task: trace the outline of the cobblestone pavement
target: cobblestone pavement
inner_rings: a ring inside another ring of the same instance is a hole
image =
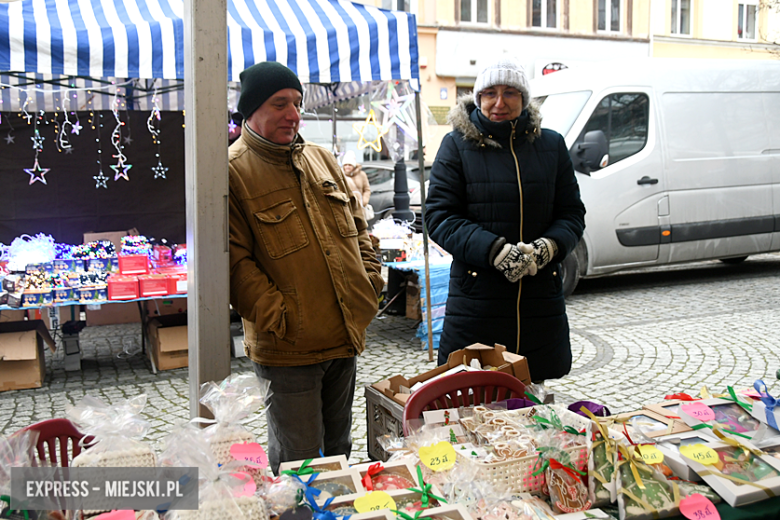
[[[581,281],[575,294],[567,300],[575,365],[569,377],[547,383],[561,404],[585,398],[607,404],[613,413],[637,409],[646,403],[661,401],[665,394],[684,391],[697,395],[704,384],[713,392],[722,392],[726,386],[746,387],[762,377],[773,391],[778,387],[774,372],[780,367],[780,255],[759,255],[735,267],[713,262]],[[148,439],[158,442],[177,422],[189,419],[187,368],[153,373],[149,362],[141,353],[139,324],[88,327],[81,333],[82,371],[64,372],[61,347],[53,355],[47,350],[47,373],[44,388],[0,393],[0,434],[9,434],[25,426],[44,419],[64,416],[65,408],[89,393],[110,404],[145,392],[149,401],[143,413],[152,424]],[[410,377],[433,367],[415,336],[414,322],[405,318],[389,316],[375,319],[367,331],[367,351],[359,358],[353,429],[354,444],[352,462],[367,460],[364,386],[398,373]],[[261,417],[250,420],[246,426],[265,444],[265,420]],[[244,358],[231,360],[233,372],[252,372],[249,361]]]

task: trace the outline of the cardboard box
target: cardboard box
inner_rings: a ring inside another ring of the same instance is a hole
[[[135,299],[139,297],[139,284],[137,276],[112,275],[107,278],[108,290],[108,296],[109,300],[124,300]]]
[[[166,275],[152,274],[147,275],[142,275],[138,276],[139,284],[139,292],[141,297],[145,297],[164,296],[168,294],[168,279]]]
[[[149,259],[147,255],[120,255],[118,258],[119,273],[125,275],[130,275],[149,274]]]
[[[422,320],[421,305],[421,289],[416,276],[412,277],[407,277],[406,294],[406,318],[417,320]]]
[[[159,316],[149,321],[147,330],[149,342],[149,352],[157,370],[166,370],[184,367],[188,366],[188,347],[187,314],[176,314],[165,316]]]
[[[101,305],[96,309],[87,308],[86,315],[87,326],[93,326],[117,324],[132,323],[139,323],[141,320],[140,308],[136,302],[131,302],[127,303],[113,303]]]
[[[0,311],[0,323],[10,322],[25,321],[27,314],[27,310],[21,309],[17,310],[4,310]]]
[[[148,300],[144,302],[144,308],[147,316],[151,317],[185,313],[187,312],[187,298],[181,297],[176,298],[165,298]]]
[[[139,233],[137,229],[133,228],[126,231],[104,232],[99,233],[91,232],[85,233],[83,236],[83,243],[86,243],[99,240],[109,240],[114,244],[117,256],[121,251],[121,240],[124,236],[131,235],[138,235]]]
[[[0,391],[35,388],[41,388],[45,375],[45,366],[44,343],[54,352],[56,345],[52,339],[43,321],[39,320],[10,322],[0,324]]]
[[[463,349],[450,353],[447,364],[438,367],[434,369],[409,379],[399,375],[373,384],[373,387],[403,407],[411,394],[411,389],[415,384],[428,381],[462,364],[469,365],[472,359],[478,359],[483,367],[488,366],[497,367],[497,370],[512,375],[527,385],[531,385],[531,380],[526,357],[507,352],[505,346],[497,344],[493,347],[481,344],[474,344]]]
[[[649,410],[645,409],[643,410],[630,412],[619,414],[614,418],[617,423],[625,422],[627,427],[632,431],[637,429],[646,436],[650,438],[662,437],[679,433],[690,432],[691,428],[681,421],[666,417]]]

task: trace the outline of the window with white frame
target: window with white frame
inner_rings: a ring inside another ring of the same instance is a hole
[[[558,0],[533,0],[532,5],[532,27],[548,28],[552,29],[557,28]]]
[[[691,35],[691,0],[671,0],[671,6],[672,10],[671,15],[672,24],[671,31],[672,34],[687,35]]]
[[[757,15],[758,11],[758,3],[740,3],[738,7],[738,22],[737,35],[739,39],[755,40],[756,38]]]
[[[489,0],[460,0],[460,21],[463,23],[470,23],[489,24]]]
[[[411,8],[411,0],[382,0],[382,9],[410,12]]]
[[[617,32],[621,32],[621,4],[622,0],[598,0],[598,31]]]

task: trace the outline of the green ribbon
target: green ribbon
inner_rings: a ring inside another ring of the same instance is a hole
[[[734,431],[726,428],[719,427],[720,431],[726,432],[749,440],[753,439],[750,436],[740,433]],[[694,430],[698,430],[706,428],[715,429],[712,425],[705,423],[701,423],[701,424],[690,427]]]
[[[296,470],[286,470],[281,472],[281,474],[286,475],[295,476],[308,475],[314,473],[314,469],[308,466],[312,461],[314,459],[306,459],[302,465]]]
[[[745,410],[746,412],[751,413],[752,411],[752,403],[745,402],[738,399],[734,390],[732,386],[728,386],[727,390],[730,396],[730,397],[723,396],[723,400],[733,401]]]
[[[11,507],[10,496],[6,495],[0,495],[0,502],[6,502],[8,505],[8,509],[5,516],[10,517],[12,511]],[[20,510],[20,511],[24,516],[26,520],[29,520],[29,514],[27,510]]]
[[[425,509],[429,508],[430,499],[433,498],[437,500],[441,504],[445,504],[448,502],[443,498],[435,495],[429,492],[432,486],[431,484],[426,484],[423,479],[421,467],[418,464],[417,468],[418,480],[420,488],[406,488],[410,491],[420,493],[421,497],[422,508]]]
[[[535,403],[540,405],[543,404],[537,397],[528,391],[523,392],[527,398],[531,401]]]
[[[390,510],[398,516],[396,517],[400,517],[404,520],[418,520],[420,515],[422,514],[423,510],[417,511],[413,517],[403,512],[395,510]]]
[[[581,432],[570,426],[564,426],[554,410],[551,410],[551,419],[549,420],[545,418],[534,415],[533,419],[539,423],[544,427],[549,426],[560,431],[563,431],[575,435],[580,435],[584,436],[586,435],[585,431]]]

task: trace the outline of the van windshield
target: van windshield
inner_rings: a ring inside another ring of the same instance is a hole
[[[540,111],[542,116],[542,127],[554,130],[564,136],[568,133],[576,119],[579,115],[592,93],[591,91],[577,91],[558,94],[553,94],[535,99],[541,103]]]

